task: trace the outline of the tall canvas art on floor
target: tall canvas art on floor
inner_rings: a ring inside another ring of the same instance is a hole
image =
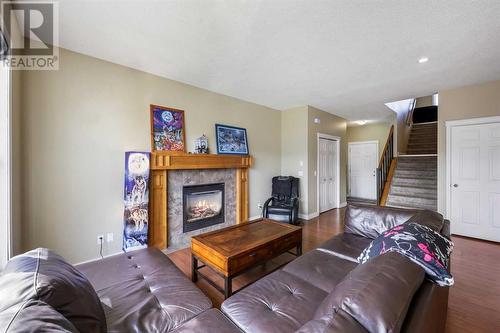
[[[124,197],[124,226],[123,251],[129,251],[147,247],[148,237],[148,213],[149,191],[149,181],[150,159],[149,153],[143,152],[126,152],[125,157],[125,174]]]

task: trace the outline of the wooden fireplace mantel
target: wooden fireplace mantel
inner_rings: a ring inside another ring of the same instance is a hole
[[[236,223],[240,223],[248,220],[248,169],[252,164],[252,156],[203,154],[170,154],[167,152],[151,152],[150,209],[149,234],[148,245],[162,250],[167,247],[168,216],[167,211],[168,185],[168,170],[217,169],[236,169]]]

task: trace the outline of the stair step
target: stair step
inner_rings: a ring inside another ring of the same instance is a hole
[[[429,198],[413,196],[409,195],[397,195],[389,194],[387,202],[388,205],[394,206],[394,205],[406,207],[411,207],[420,208],[424,209],[437,210],[437,199],[433,198]]]
[[[403,169],[410,169],[431,168],[437,168],[437,163],[434,159],[434,161],[426,160],[428,161],[416,162],[413,163],[409,161],[404,161],[400,159],[398,159],[397,167]]]
[[[428,135],[437,135],[437,130],[435,129],[413,129],[415,130],[411,130],[410,135],[423,135],[421,136]]]
[[[437,148],[431,147],[408,147],[407,150],[408,153],[430,153],[433,151],[437,151]]]
[[[428,170],[415,169],[411,170],[407,169],[402,169],[396,168],[396,170],[394,174],[395,177],[402,177],[423,178],[437,178],[437,170],[432,170],[426,169]]]
[[[430,121],[432,122],[418,123],[414,123],[411,125],[416,126],[429,126],[434,125],[436,126],[438,122],[436,121]]]
[[[425,186],[423,187],[437,186],[437,179],[435,178],[421,178],[417,179],[409,177],[394,177],[392,181],[392,183],[396,186]]]
[[[410,143],[409,145],[408,143],[407,149],[414,148],[414,149],[423,148],[432,148],[436,147],[437,149],[437,144],[435,143]]]
[[[409,146],[408,144],[407,150],[419,150],[423,149],[427,150],[432,149],[437,149],[437,145],[435,144],[410,144]]]
[[[416,196],[437,199],[437,188],[435,187],[426,187],[406,186],[391,186],[391,188],[389,194],[394,195],[414,195]]]
[[[437,156],[417,156],[402,155],[398,156],[398,164],[400,163],[404,163],[419,164],[417,163],[424,164],[435,163],[437,166]]]
[[[404,204],[391,203],[387,202],[385,206],[397,208],[415,209],[426,210],[437,211],[437,206],[424,206],[409,204],[409,203],[402,205]]]
[[[429,123],[418,123],[412,124],[411,128],[413,129],[416,128],[425,128],[429,127],[433,128],[437,128],[437,121]]]
[[[437,145],[437,140],[435,139],[411,139],[408,141],[408,145]]]
[[[408,149],[408,154],[417,155],[434,154],[438,153],[437,152],[437,149]]]
[[[437,172],[437,166],[433,165],[417,164],[419,165],[411,164],[406,164],[408,165],[403,164],[401,165],[397,165],[397,170],[406,171],[413,171],[417,170],[428,171],[432,171]]]

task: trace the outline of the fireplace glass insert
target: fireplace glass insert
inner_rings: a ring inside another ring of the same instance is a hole
[[[211,184],[184,186],[183,189],[183,232],[187,232],[195,230],[224,222],[224,183],[217,183],[215,184]]]

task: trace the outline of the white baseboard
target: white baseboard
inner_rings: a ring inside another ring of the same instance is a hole
[[[262,216],[260,215],[256,215],[258,216],[253,216],[248,218],[248,221],[252,221],[257,220],[262,218]]]
[[[122,250],[122,251],[106,255],[105,254],[102,258],[100,257],[88,260],[73,264],[74,266],[88,263],[104,259],[110,257],[120,254],[126,253]]]
[[[342,208],[347,206],[347,202],[346,201],[341,203],[340,204],[339,208]]]
[[[299,218],[305,220],[309,220],[319,216],[319,213],[317,212],[312,212],[314,213],[307,214],[303,214],[299,213]]]

